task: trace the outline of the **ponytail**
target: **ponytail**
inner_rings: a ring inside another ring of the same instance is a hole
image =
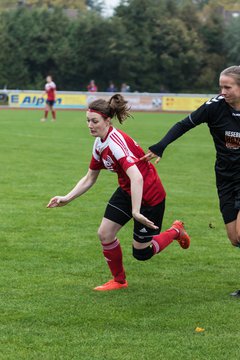
[[[118,120],[121,125],[125,119],[126,120],[127,118],[132,116],[129,111],[130,111],[130,106],[127,105],[128,103],[121,94],[115,94],[107,101],[103,99],[98,99],[90,103],[88,107],[90,111],[94,111],[100,114],[104,118],[108,118],[109,116],[112,120],[113,117],[117,117]]]
[[[117,117],[118,121],[122,124],[124,120],[125,120],[129,117],[131,117],[130,110],[130,106],[127,105],[128,102],[127,102],[121,94],[116,94],[112,96],[108,102],[110,106],[111,116],[112,114],[111,118],[115,116]]]

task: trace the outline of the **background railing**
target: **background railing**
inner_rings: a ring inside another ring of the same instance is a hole
[[[158,112],[165,111],[177,111],[190,112],[194,110],[214,95],[206,94],[184,94],[162,93],[139,93],[122,93],[125,98],[129,103],[133,111],[154,111]],[[27,108],[42,109],[45,105],[45,97],[42,97],[42,91],[12,90],[0,90],[0,105],[5,105],[11,108]],[[55,108],[60,109],[87,109],[88,104],[97,98],[109,99],[112,94],[105,92],[97,92],[93,93],[85,92],[66,92],[58,91],[56,101]]]

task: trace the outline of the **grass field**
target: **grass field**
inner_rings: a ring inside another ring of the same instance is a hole
[[[190,250],[182,250],[175,241],[164,252],[147,262],[138,262],[131,257],[132,222],[128,224],[119,234],[124,254],[124,261],[130,288],[119,291],[104,293],[93,292],[93,287],[109,280],[110,274],[101,252],[101,248],[96,234],[106,203],[116,186],[116,175],[103,171],[95,187],[86,194],[64,208],[46,209],[50,196],[66,194],[87,171],[93,142],[85,123],[85,114],[81,112],[58,112],[58,122],[40,123],[41,112],[37,111],[18,111],[0,110],[0,160],[1,164],[0,181],[0,262],[1,266],[0,277],[1,294],[0,303],[0,360],[36,359],[53,360],[67,359],[100,360],[166,360],[239,359],[239,300],[230,298],[229,293],[240,286],[238,265],[240,252],[229,245],[219,210],[213,169],[215,153],[207,127],[203,125],[186,134],[167,149],[157,168],[167,191],[167,206],[163,226],[164,230],[177,218],[183,219],[192,238]],[[174,122],[181,119],[184,115],[148,114],[137,113],[134,118],[124,124],[122,129],[134,137],[144,149],[158,140]],[[194,332],[196,327],[205,328],[203,333]]]

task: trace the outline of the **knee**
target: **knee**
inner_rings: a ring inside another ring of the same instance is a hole
[[[142,249],[137,249],[134,247],[133,246],[133,251],[132,253],[134,258],[140,261],[142,261],[149,260],[153,255],[153,250],[151,245],[147,247]]]
[[[232,246],[236,247],[240,247],[240,240],[239,242],[240,236],[229,236],[228,234],[228,237]]]
[[[108,243],[114,241],[115,237],[113,233],[109,232],[107,228],[106,227],[102,227],[100,226],[97,233],[98,237],[102,244],[103,243]]]
[[[229,240],[232,245],[236,247],[237,246],[239,246],[240,235],[239,231],[236,230],[238,229],[227,228],[227,235]]]
[[[101,242],[105,242],[107,238],[107,234],[105,230],[104,229],[100,227],[97,232],[98,237]]]

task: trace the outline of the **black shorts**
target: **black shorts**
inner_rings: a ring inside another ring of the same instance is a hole
[[[53,100],[46,100],[46,104],[47,104],[52,107],[54,105],[55,101]]]
[[[217,184],[220,208],[225,225],[237,219],[238,213],[240,210],[240,182],[236,181],[223,181],[221,180],[220,182],[218,177],[217,180]]]
[[[140,212],[150,220],[154,222],[155,225],[159,227],[157,230],[149,228],[140,223],[134,219],[133,239],[141,243],[145,243],[151,240],[153,236],[159,234],[161,230],[165,207],[165,198],[162,202],[154,206],[141,206]],[[105,211],[104,217],[110,220],[123,226],[132,218],[132,211],[131,198],[129,194],[124,191],[119,187],[112,196],[109,201]]]

